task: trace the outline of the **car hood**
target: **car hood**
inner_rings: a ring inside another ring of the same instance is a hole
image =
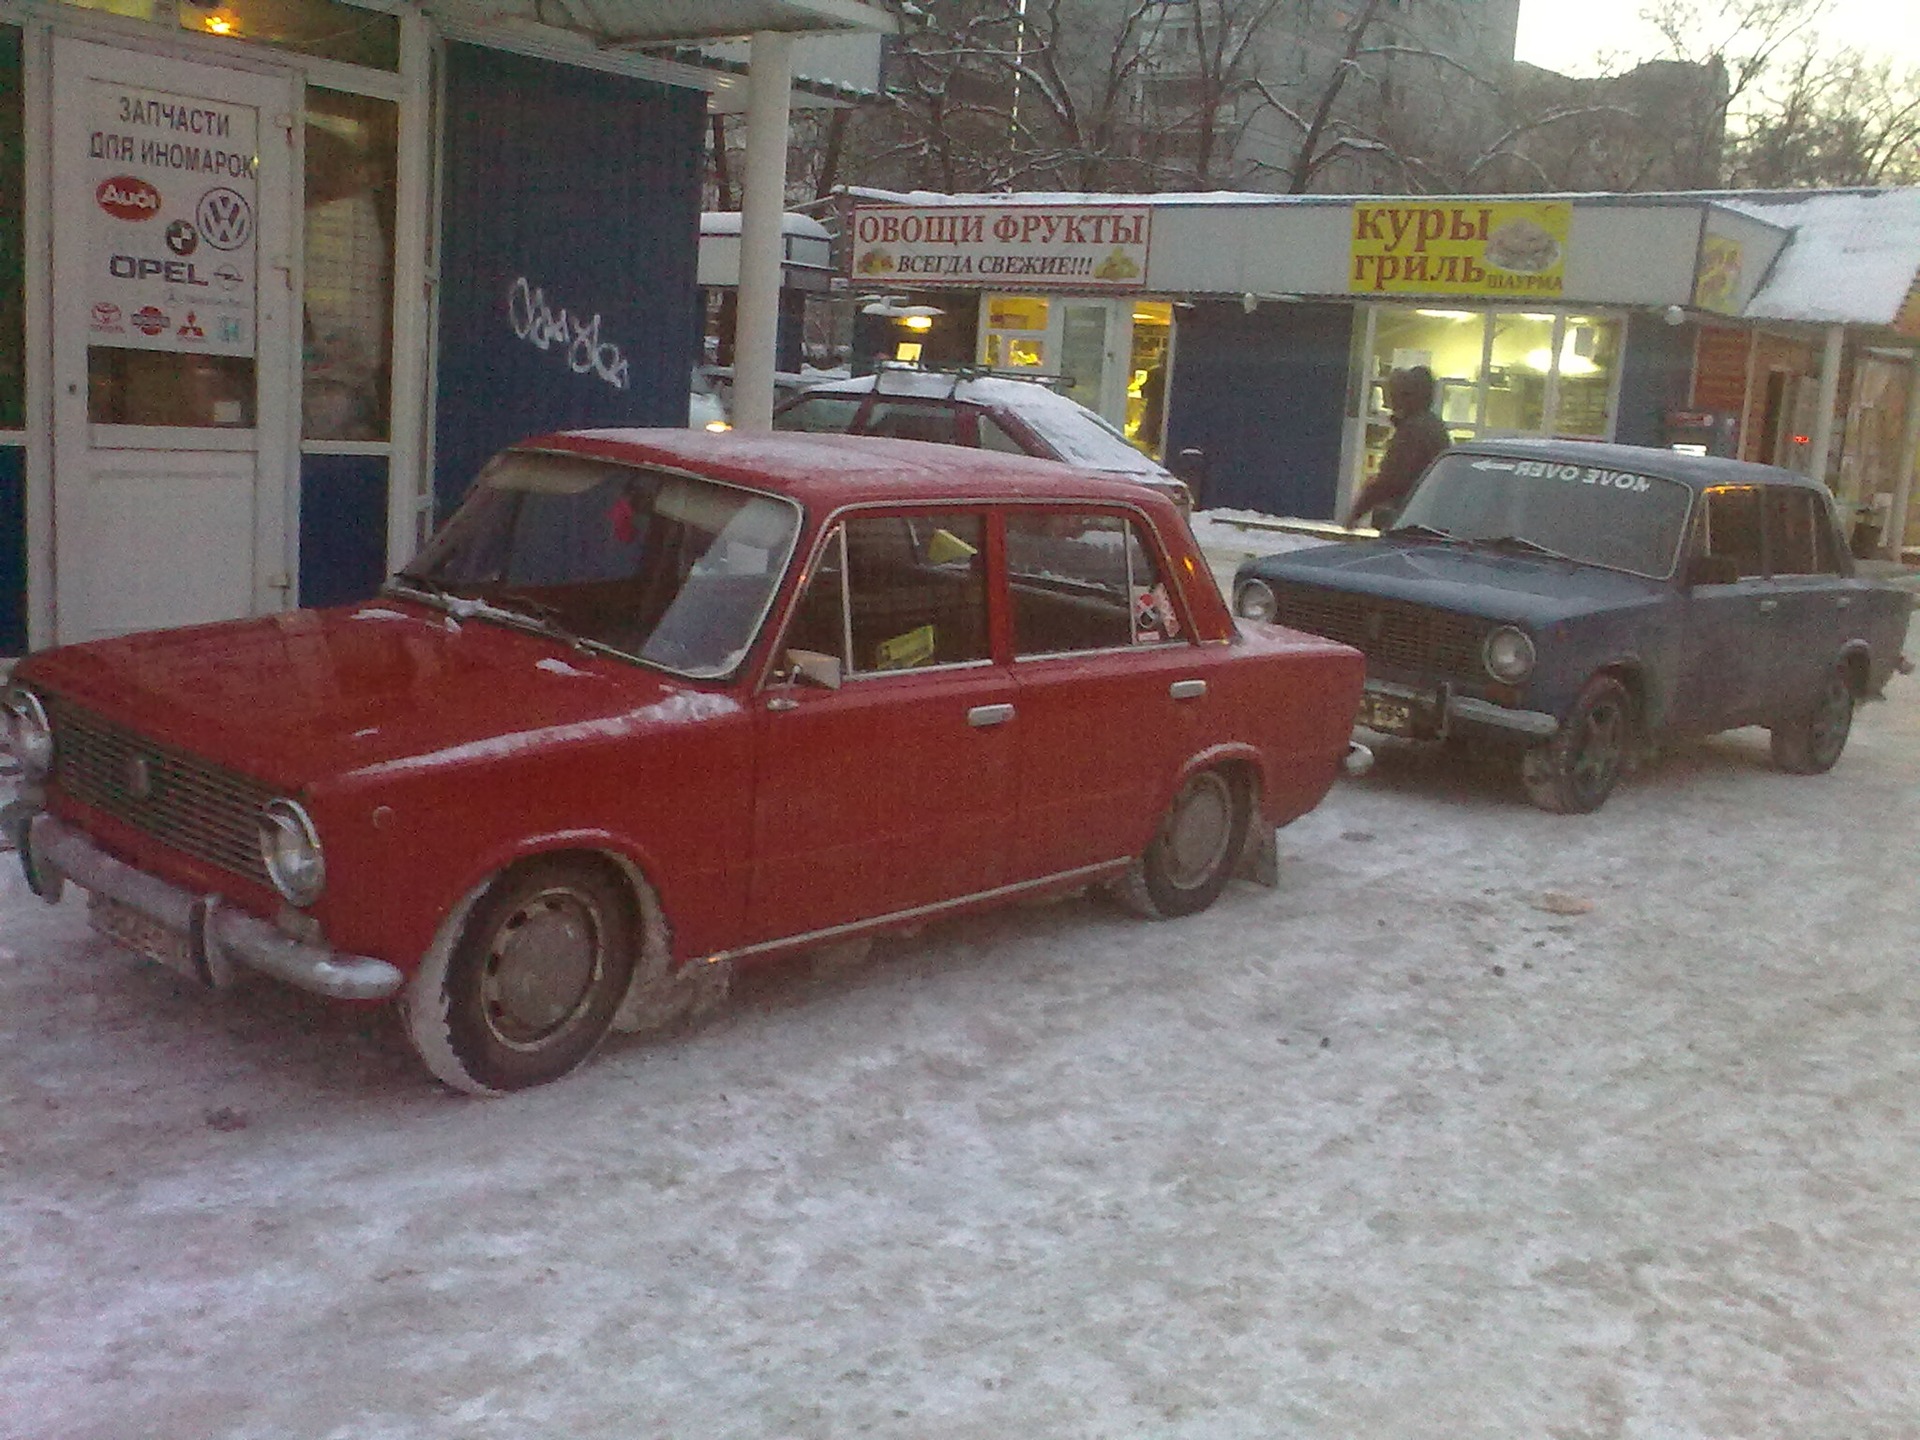
[[[20,664],[15,676],[151,738],[294,793],[335,778],[485,761],[552,740],[623,736],[738,707],[729,695],[691,686],[629,662],[579,653],[559,642],[480,619],[459,620],[409,601],[383,601],[184,629],[143,633],[45,651]]]
[[[1665,592],[1664,582],[1596,567],[1519,554],[1434,542],[1384,540],[1319,546],[1248,561],[1239,574],[1298,583],[1424,605],[1498,621],[1542,625],[1593,612],[1646,601]]]

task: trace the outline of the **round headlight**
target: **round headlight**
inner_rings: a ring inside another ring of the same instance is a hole
[[[1274,593],[1266,583],[1257,579],[1251,579],[1240,585],[1235,594],[1235,612],[1242,617],[1263,622],[1272,622],[1277,612],[1277,603]]]
[[[325,886],[325,864],[315,825],[303,807],[290,800],[277,799],[266,804],[259,822],[259,845],[264,865],[275,888],[293,905],[304,908],[316,902]]]
[[[1483,646],[1483,660],[1488,673],[1496,680],[1511,684],[1523,680],[1533,669],[1536,658],[1535,647],[1527,633],[1510,626],[1501,626],[1490,633]]]
[[[5,699],[8,748],[21,765],[25,778],[32,784],[46,779],[53,769],[54,743],[52,729],[43,705],[35,693],[21,687],[8,691]]]

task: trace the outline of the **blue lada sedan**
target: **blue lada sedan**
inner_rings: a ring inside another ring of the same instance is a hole
[[[1374,541],[1296,551],[1249,561],[1237,573],[1233,595],[1238,613],[1335,638],[1365,651],[1369,673],[1358,721],[1376,731],[1419,739],[1470,738],[1499,742],[1517,753],[1528,798],[1550,812],[1593,812],[1606,801],[1634,747],[1751,724],[1770,728],[1773,760],[1786,771],[1809,774],[1830,770],[1845,749],[1856,701],[1878,695],[1902,657],[1912,597],[1898,586],[1857,575],[1824,486],[1779,468],[1643,448],[1575,442],[1485,441],[1448,451],[1433,463],[1392,529]]]

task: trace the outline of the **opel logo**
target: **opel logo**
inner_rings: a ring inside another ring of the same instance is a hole
[[[153,797],[153,782],[152,763],[146,755],[136,755],[127,758],[125,774],[126,788],[132,800],[145,802]]]

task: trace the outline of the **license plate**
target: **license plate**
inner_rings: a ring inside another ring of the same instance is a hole
[[[89,901],[89,921],[96,932],[113,942],[198,983],[204,983],[193,958],[189,936],[164,926],[125,904],[95,893]]]
[[[1414,729],[1414,718],[1412,706],[1408,702],[1367,694],[1362,700],[1358,718],[1359,724],[1380,732],[1394,734],[1408,734]]]

